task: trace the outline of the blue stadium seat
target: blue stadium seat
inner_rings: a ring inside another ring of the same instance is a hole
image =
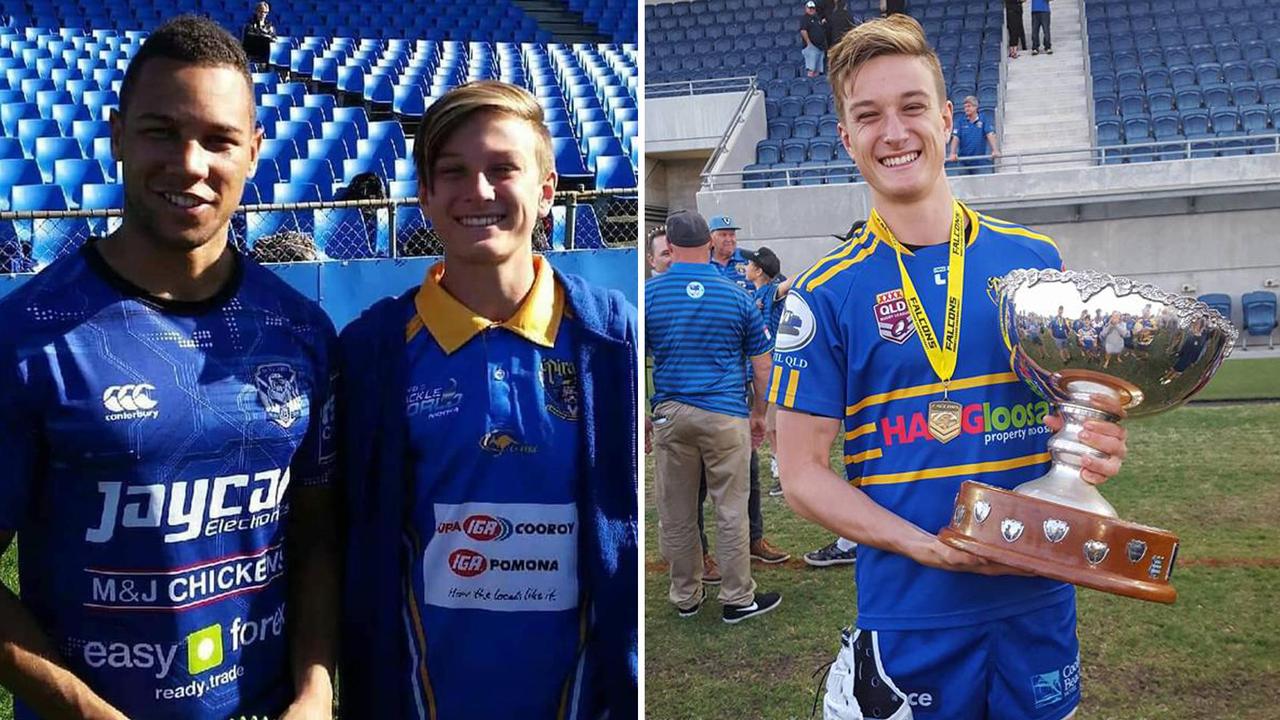
[[[1188,138],[1209,137],[1212,133],[1210,126],[1210,113],[1206,110],[1198,109],[1180,110],[1181,119],[1183,130]]]
[[[80,206],[82,210],[122,209],[124,205],[123,185],[116,183],[91,183],[83,186],[81,190],[82,196]],[[93,236],[102,237],[116,230],[121,222],[121,217],[92,217],[87,219],[90,231]]]
[[[768,131],[767,135],[769,139],[776,140],[781,140],[790,138],[791,134],[791,122],[782,119],[770,120],[767,126]]]
[[[59,218],[13,221],[19,243],[30,248],[31,257],[35,268],[46,266],[84,241],[88,235],[88,226],[83,219]],[[11,191],[11,209],[18,212],[68,210],[68,203],[62,188],[53,184],[15,186]]]
[[[636,189],[638,185],[629,157],[603,155],[596,158],[596,189]]]
[[[1232,100],[1236,106],[1243,106],[1252,105],[1260,103],[1260,96],[1258,83],[1251,81],[1243,81],[1232,84],[1231,89]]]
[[[408,244],[420,230],[430,227],[423,214],[420,207],[416,204],[396,206],[395,212],[398,255],[405,255],[405,249]]]
[[[79,143],[75,138],[53,137],[35,137],[35,158],[46,183],[54,183],[54,162],[60,159],[78,159],[83,157],[83,152]]]
[[[1172,87],[1176,89],[1195,87],[1199,81],[1195,67],[1191,65],[1179,65],[1177,66],[1171,66],[1169,70]]]
[[[257,229],[259,234],[250,233],[251,245],[258,237],[286,230],[292,230],[314,236],[315,212],[310,210],[298,210],[296,211],[275,211],[260,213],[265,216]],[[312,184],[288,182],[276,184],[272,190],[273,202],[277,204],[312,202],[321,202],[320,188]]]
[[[111,138],[107,136],[105,137],[96,137],[92,139],[92,150],[91,155],[94,159],[98,160],[103,169],[105,175],[109,181],[118,181],[118,164],[114,157],[111,145]]]
[[[1230,322],[1232,319],[1232,300],[1230,295],[1223,293],[1210,293],[1208,294],[1200,295],[1197,299],[1218,312]]]
[[[1243,294],[1241,300],[1245,333],[1243,337],[1244,346],[1248,347],[1248,337],[1267,337],[1270,348],[1274,348],[1273,332],[1277,326],[1277,297],[1274,292],[1264,291],[1256,291]]]
[[[35,103],[19,102],[17,103],[6,103],[0,107],[0,126],[3,130],[3,134],[9,137],[18,137],[18,124],[20,120],[28,119],[37,120],[42,119],[38,107]]]
[[[809,141],[807,154],[808,160],[813,161],[829,162],[834,159],[834,153],[837,145],[832,139],[828,138],[817,137]]]
[[[15,138],[0,137],[0,159],[24,159],[26,156],[19,140]]]
[[[334,111],[337,106],[334,96],[326,94],[320,94],[310,93],[303,96],[303,107],[311,107],[320,108],[324,114],[325,120],[334,120],[333,115]]]
[[[416,165],[412,158],[397,158],[394,164],[394,178],[398,181],[412,181],[416,183],[418,179]]]
[[[552,207],[552,225],[551,244],[554,249],[598,249],[606,247],[600,233],[598,220],[592,206],[588,204],[574,205],[574,239],[573,248],[566,248],[566,206],[558,205]]]
[[[1211,117],[1214,131],[1219,137],[1226,136],[1232,136],[1240,134],[1240,116],[1237,110],[1233,108],[1218,108],[1211,111]]]
[[[402,157],[406,155],[406,141],[402,126],[395,121],[368,122],[367,137],[372,140],[385,140],[390,142],[394,149],[397,157]]]
[[[1230,87],[1222,83],[1203,85],[1203,95],[1206,107],[1211,109],[1216,108],[1230,106],[1232,102]]]
[[[100,164],[95,159],[69,158],[56,160],[53,164],[52,181],[62,187],[73,208],[78,207],[81,203],[83,186],[88,183],[105,183],[106,179]]]
[[[1222,66],[1223,79],[1229,84],[1232,84],[1247,81],[1252,79],[1250,70],[1248,64],[1241,61],[1225,62]]]
[[[344,142],[340,139],[314,139],[306,142],[305,151],[305,157],[312,158],[321,158],[327,160],[333,168],[340,169],[344,160],[350,155]]]
[[[1127,117],[1143,114],[1147,112],[1146,99],[1146,94],[1140,91],[1136,92],[1132,92],[1121,93],[1119,106],[1121,115]]]
[[[363,173],[372,172],[385,180],[388,176],[387,170],[383,165],[381,159],[372,156],[350,158],[342,162],[344,181],[349,183],[358,175]]]
[[[1119,106],[1117,100],[1113,95],[1094,98],[1094,107],[1095,117],[1099,118],[1117,115],[1119,114]]]
[[[304,122],[310,125],[312,129],[311,138],[320,137],[322,126],[326,119],[323,108],[313,107],[306,107],[295,104],[287,109],[288,120],[292,122]],[[277,137],[280,137],[279,132],[280,127],[277,127]]]
[[[43,183],[42,175],[38,166],[33,159],[0,159],[0,209],[8,210],[11,191],[13,187],[23,185],[39,185]]]
[[[783,162],[790,163],[797,163],[802,162],[806,159],[808,151],[808,141],[800,139],[790,139],[782,142],[782,156]]]
[[[276,122],[276,130],[275,139],[292,141],[297,147],[305,147],[305,142],[314,138],[316,133],[310,122],[286,120]]]
[[[1176,94],[1176,103],[1179,110],[1185,110],[1198,109],[1203,107],[1204,102],[1202,94],[1199,89],[1192,87],[1178,90]]]
[[[327,159],[309,157],[291,160],[289,164],[289,183],[294,185],[301,184],[315,185],[322,200],[328,201],[333,199],[333,187],[336,182],[331,163]],[[274,196],[276,202],[285,202],[278,197]]]
[[[329,208],[314,211],[314,240],[317,248],[329,258],[337,260],[355,259],[373,257],[375,252],[372,246],[368,225],[361,208]]]
[[[388,197],[394,199],[413,198],[417,198],[418,194],[418,184],[416,180],[393,180],[388,183]]]
[[[1148,107],[1153,113],[1158,112],[1173,111],[1176,106],[1173,92],[1167,89],[1163,89],[1149,92],[1147,98]]]
[[[781,144],[779,141],[766,139],[758,142],[756,148],[756,163],[763,164],[771,164],[781,161]]]

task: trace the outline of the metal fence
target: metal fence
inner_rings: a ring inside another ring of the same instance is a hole
[[[230,242],[262,262],[286,262],[410,257],[440,255],[444,247],[414,198],[244,205],[231,217]],[[636,189],[556,192],[551,215],[535,228],[534,245],[537,250],[568,249],[592,249],[637,246],[639,229]],[[0,212],[0,273],[35,272],[82,245],[90,237],[103,237],[120,226],[122,209],[83,210]]]

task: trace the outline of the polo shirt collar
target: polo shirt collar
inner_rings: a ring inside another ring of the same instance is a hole
[[[554,346],[565,308],[564,292],[555,278],[549,263],[543,257],[535,255],[533,259],[535,271],[533,286],[513,316],[504,321],[498,322],[479,316],[447,292],[439,283],[446,269],[443,261],[432,266],[414,300],[416,312],[420,320],[446,354],[451,354],[480,332],[492,327],[504,328],[538,345],[549,348]]]

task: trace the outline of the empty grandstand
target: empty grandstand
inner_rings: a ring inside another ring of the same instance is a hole
[[[635,241],[634,191],[639,160],[635,5],[627,0],[499,0],[478,5],[431,0],[339,6],[314,0],[285,0],[272,4],[276,33],[266,63],[256,65],[253,80],[264,139],[260,162],[242,201],[246,206],[285,205],[236,215],[232,240],[249,250],[264,236],[290,231],[312,236],[322,258],[345,259],[431,253],[429,225],[416,205],[416,176],[410,156],[414,128],[433,100],[460,83],[495,78],[528,88],[537,96],[555,143],[557,169],[579,227],[567,228],[563,206],[548,234],[552,241],[567,238],[579,247],[603,247],[606,239]],[[125,68],[152,26],[180,12],[205,13],[239,35],[255,3],[245,0],[63,2],[18,0],[0,14],[0,272],[24,272],[39,268],[92,235],[115,227],[109,209],[120,207],[119,169],[111,153],[108,118],[116,106]],[[381,206],[335,208],[327,203],[345,198],[349,183],[364,172],[379,176],[391,198]]]
[[[1280,89],[1273,77],[1280,54],[1280,10],[1271,0],[1055,0],[1052,6],[1053,55],[1007,57],[1001,3],[969,0],[913,0],[908,7],[940,55],[952,103],[972,93],[995,123],[1003,152],[995,175],[953,178],[952,187],[961,198],[987,213],[1032,226],[1057,238],[1070,267],[1105,269],[1185,292],[1226,294],[1235,300],[1228,310],[1243,327],[1242,296],[1280,284],[1280,245],[1271,239],[1280,217],[1280,131],[1275,122]],[[738,238],[747,248],[766,244],[783,258],[785,269],[804,268],[870,208],[866,186],[841,146],[826,77],[804,78],[798,30],[803,3],[706,0],[646,4],[646,219],[654,223],[672,209],[695,206],[705,215],[728,214],[743,226]],[[875,0],[854,0],[849,10],[861,19],[879,14]]]

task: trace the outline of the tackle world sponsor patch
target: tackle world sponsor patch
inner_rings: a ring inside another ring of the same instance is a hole
[[[455,609],[478,609],[502,612],[559,611],[578,606],[577,553],[579,525],[576,504],[488,503],[435,504],[436,529],[421,558],[426,604]]]

